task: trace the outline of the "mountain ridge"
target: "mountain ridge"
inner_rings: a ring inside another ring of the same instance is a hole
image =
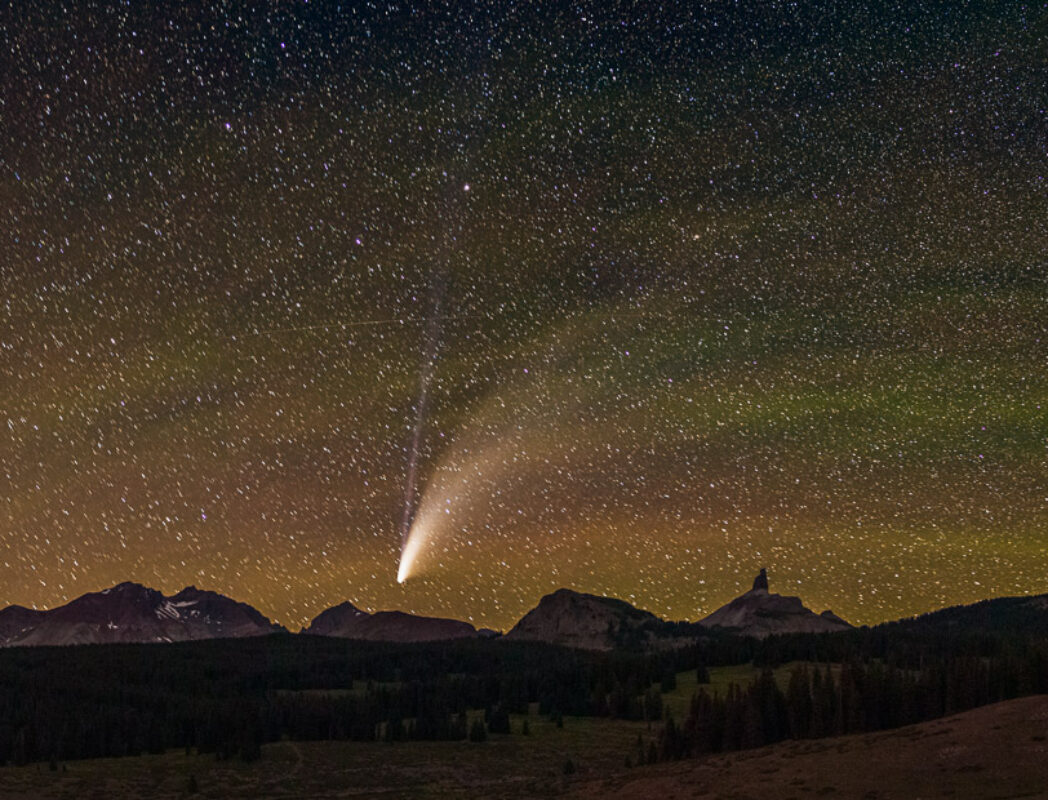
[[[788,633],[824,633],[851,629],[853,626],[829,610],[817,614],[806,607],[799,597],[779,595],[770,592],[766,569],[762,568],[755,579],[751,590],[733,599],[698,622],[704,627],[713,629],[720,628],[742,635],[762,638],[770,635]]]
[[[237,638],[286,631],[284,627],[273,623],[251,606],[215,592],[188,586],[169,597],[150,587],[128,581],[100,591],[86,593],[63,605],[44,611],[35,611],[12,605],[0,611],[0,646],[44,646],[141,642],[166,642],[221,638]]]
[[[637,608],[623,600],[578,592],[567,588],[562,588],[541,598],[537,606],[525,614],[504,637],[511,641],[540,641],[585,649],[609,650],[628,642],[643,644],[651,639],[656,628],[665,622],[652,613]]]
[[[170,596],[138,583],[126,581],[96,592],[89,592],[61,606],[42,611],[15,604],[0,609],[0,647],[137,642],[163,642],[215,638],[235,638],[288,631],[251,606],[218,593],[189,586]],[[686,639],[717,632],[762,638],[774,634],[846,631],[855,628],[830,610],[817,614],[806,607],[800,598],[770,593],[766,570],[762,569],[753,582],[753,587],[697,622],[673,623],[620,599],[562,588],[544,596],[505,635],[506,640],[545,642],[591,650],[671,645],[673,639]],[[301,634],[388,642],[418,642],[498,636],[496,632],[454,619],[417,615],[397,610],[368,613],[345,601],[322,611],[300,630]],[[914,629],[946,627],[969,630],[1008,629],[1041,631],[1048,635],[1048,594],[998,597],[943,608],[867,627],[895,626]]]
[[[306,635],[320,635],[371,641],[417,642],[447,640],[478,637],[483,635],[470,623],[454,619],[416,615],[397,610],[381,611],[373,613],[365,612],[348,601],[321,611],[301,632]]]

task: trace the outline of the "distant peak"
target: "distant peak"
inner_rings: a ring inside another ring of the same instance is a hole
[[[83,597],[87,597],[99,595],[114,596],[125,598],[146,598],[161,594],[156,590],[139,583],[131,581],[125,581],[96,593],[89,593]]]
[[[185,600],[191,598],[199,598],[208,595],[213,595],[214,593],[198,589],[195,585],[189,585],[180,590],[177,594],[171,596],[170,600]]]
[[[769,586],[766,568],[761,568],[759,573],[754,580],[752,590],[756,590],[760,589],[765,591],[769,591]]]
[[[761,638],[768,635],[784,633],[817,633],[848,629],[851,625],[830,612],[818,615],[806,607],[799,597],[774,594],[770,593],[766,569],[762,568],[755,579],[751,590],[737,597],[708,616],[700,623],[707,627],[731,629],[740,634]]]
[[[571,597],[580,596],[581,593],[575,590],[566,587],[562,587],[557,589],[553,592],[545,596],[550,597]]]

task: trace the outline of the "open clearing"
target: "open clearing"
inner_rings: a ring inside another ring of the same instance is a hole
[[[563,768],[569,758],[576,770],[574,779],[612,774],[623,769],[626,756],[635,753],[638,733],[647,742],[654,734],[645,723],[567,717],[561,729],[544,717],[528,715],[530,736],[520,735],[525,716],[511,717],[512,735],[492,735],[483,743],[455,742],[362,743],[350,742],[284,742],[264,745],[262,761],[249,764],[175,752],[162,755],[74,762],[49,771],[48,764],[0,768],[0,798],[64,798],[82,800],[141,797],[158,798],[274,798],[519,797],[558,795],[570,787]],[[192,795],[188,790],[194,783],[198,791]]]

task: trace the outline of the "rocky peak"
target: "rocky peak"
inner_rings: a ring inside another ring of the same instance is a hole
[[[766,568],[761,568],[759,573],[754,580],[751,592],[752,591],[759,591],[757,590],[769,591],[769,586]]]
[[[458,620],[421,616],[398,611],[380,611],[373,614],[361,610],[348,601],[321,612],[302,632],[308,634],[374,641],[413,642],[436,641],[475,637],[480,635],[471,624]]]
[[[525,615],[504,638],[511,640],[542,641],[585,649],[600,650],[610,649],[635,636],[645,637],[644,626],[656,625],[659,621],[654,615],[636,608],[625,601],[576,592],[568,589],[561,589],[542,598],[537,606]]]
[[[761,638],[769,635],[781,633],[810,633],[843,630],[852,626],[828,610],[819,615],[805,607],[800,598],[770,593],[766,569],[761,569],[753,584],[753,588],[720,608],[701,621],[705,627],[728,629],[740,634]]]
[[[58,645],[121,642],[164,642],[225,637],[257,636],[285,630],[272,623],[254,608],[217,593],[188,587],[172,597],[165,597],[161,592],[134,582],[124,582],[101,591],[85,594],[59,608],[27,614],[21,611],[0,611],[0,645]]]
[[[123,593],[146,593],[154,590],[149,589],[142,584],[131,581],[124,581],[106,590],[102,590],[99,594]]]
[[[341,636],[340,632],[345,626],[348,619],[370,615],[359,609],[348,600],[338,605],[326,609],[316,616],[302,632],[306,633],[327,636]]]

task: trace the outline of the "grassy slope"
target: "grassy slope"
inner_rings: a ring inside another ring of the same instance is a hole
[[[823,797],[886,800],[920,797],[948,797],[958,800],[992,798],[1048,798],[1048,696],[1041,695],[987,706],[965,713],[896,730],[813,741],[787,742],[753,751],[636,769],[603,779],[577,781],[572,787],[571,796],[578,798],[614,798],[621,799],[701,797],[711,800],[772,797],[791,798]]]

